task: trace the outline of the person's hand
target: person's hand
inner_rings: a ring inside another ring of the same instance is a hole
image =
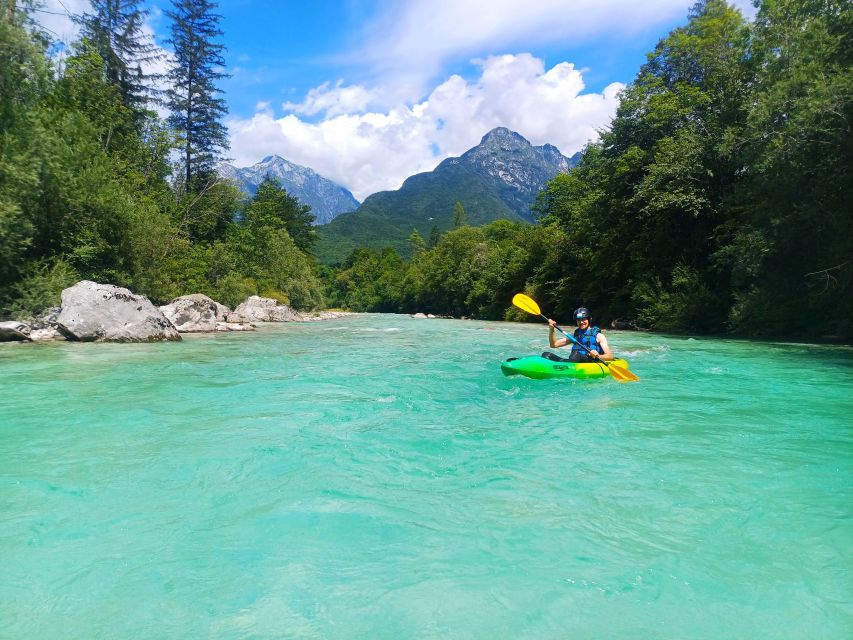
[[[589,355],[597,359],[601,358],[600,357],[600,355],[598,351],[594,349],[593,349],[589,351]]]
[[[552,319],[548,319],[548,321],[549,325],[552,329],[556,327],[556,321]]]

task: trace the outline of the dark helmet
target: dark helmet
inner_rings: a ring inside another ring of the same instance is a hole
[[[592,317],[588,309],[584,307],[580,307],[574,311],[574,318],[577,320],[582,319],[586,319],[588,320]]]

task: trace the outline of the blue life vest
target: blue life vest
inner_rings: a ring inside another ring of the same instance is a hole
[[[575,330],[573,335],[575,339],[589,350],[595,350],[601,354],[601,346],[597,343],[596,338],[600,331],[599,327],[589,327],[585,332],[578,328]],[[587,352],[576,344],[573,343],[572,349],[572,353],[578,353],[583,355],[587,355]]]

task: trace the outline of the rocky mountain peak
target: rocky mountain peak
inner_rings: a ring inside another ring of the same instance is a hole
[[[234,182],[243,192],[250,196],[255,194],[258,186],[268,176],[275,177],[287,191],[302,203],[310,206],[315,216],[315,224],[324,224],[329,222],[340,214],[356,210],[360,204],[347,189],[321,176],[311,169],[291,162],[277,155],[268,155],[258,163],[249,167],[238,168],[224,163],[218,169],[219,175]]]
[[[504,149],[519,146],[530,146],[530,143],[521,135],[505,127],[496,127],[484,135],[480,142],[480,146],[491,147],[498,147]]]

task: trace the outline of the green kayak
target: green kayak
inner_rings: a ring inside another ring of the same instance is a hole
[[[607,366],[597,363],[579,363],[554,361],[540,356],[529,356],[520,358],[511,358],[501,363],[501,369],[505,376],[520,375],[535,379],[558,378],[597,378],[609,376],[609,372]],[[622,359],[616,359],[607,363],[628,370],[628,362]]]

